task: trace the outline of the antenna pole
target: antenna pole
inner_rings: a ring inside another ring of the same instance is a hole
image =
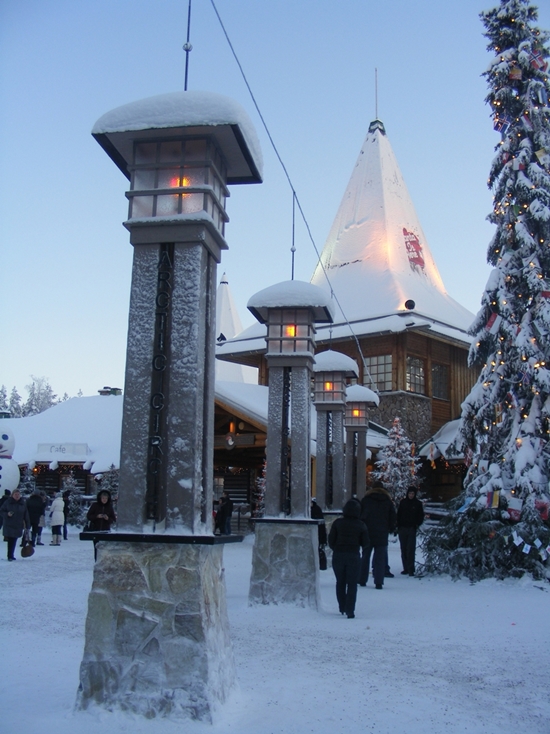
[[[375,66],[375,119],[378,119],[378,80],[377,69]]]
[[[186,55],[185,62],[185,70],[184,87],[184,91],[187,91],[188,85],[189,55],[193,47],[190,42],[190,35],[191,13],[191,4],[192,0],[189,0],[188,6],[187,29],[187,37],[186,42],[183,46]]]
[[[291,263],[291,280],[294,280],[295,256],[296,247],[295,246],[295,212],[296,194],[293,190],[292,218],[292,230]]]

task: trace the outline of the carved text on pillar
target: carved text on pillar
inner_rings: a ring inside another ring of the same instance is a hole
[[[155,325],[151,385],[147,472],[146,518],[158,522],[165,518],[165,493],[161,491],[166,469],[165,465],[166,455],[164,444],[166,436],[166,407],[168,403],[170,337],[172,302],[172,290],[174,245],[169,243],[160,245],[155,304]]]

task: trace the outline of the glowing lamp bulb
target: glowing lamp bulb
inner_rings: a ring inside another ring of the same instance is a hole
[[[327,391],[332,391],[334,388],[333,382],[330,382],[328,381],[324,383],[324,390]]]
[[[290,338],[294,338],[296,335],[296,326],[294,325],[286,325],[285,328],[285,336]]]
[[[356,418],[360,417],[360,410],[358,409],[353,409],[352,412],[353,417],[357,417]]]

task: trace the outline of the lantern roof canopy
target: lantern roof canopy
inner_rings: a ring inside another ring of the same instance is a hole
[[[257,293],[250,298],[247,305],[248,309],[260,323],[266,323],[268,318],[268,310],[273,309],[284,309],[307,308],[312,309],[314,321],[329,323],[333,321],[333,305],[329,294],[317,286],[303,281],[292,280],[282,282],[268,287]]]
[[[346,402],[358,402],[365,403],[371,406],[379,406],[379,396],[372,390],[360,385],[352,385],[347,387],[346,392]]]
[[[227,184],[262,183],[263,162],[260,144],[254,127],[248,115],[240,105],[229,97],[205,91],[179,91],[155,96],[133,102],[116,108],[100,117],[92,129],[92,135],[129,180],[130,176],[129,165],[133,159],[133,142],[137,140],[158,139],[160,130],[167,138],[184,135],[201,136],[207,135],[215,138],[225,158],[227,166]]]
[[[315,360],[313,367],[313,372],[341,372],[351,377],[358,377],[358,366],[355,360],[343,353],[331,350],[326,350],[315,355]]]

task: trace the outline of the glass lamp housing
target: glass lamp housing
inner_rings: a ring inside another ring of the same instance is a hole
[[[367,402],[348,402],[345,409],[344,424],[346,428],[368,428]]]
[[[182,138],[172,139],[135,141],[133,151],[133,165],[128,167],[131,173],[131,189],[127,194],[129,201],[129,220],[168,218],[206,214],[212,219],[216,228],[223,237],[228,216],[225,211],[225,199],[229,195],[225,183],[228,173],[221,153],[213,138]]]
[[[346,396],[345,393],[346,388],[345,379],[345,373],[341,372],[325,371],[315,372],[314,383],[314,402],[317,404],[335,404],[344,405]]]
[[[270,308],[268,314],[267,327],[267,356],[279,355],[290,356],[294,355],[301,356],[308,354],[313,356],[315,345],[315,330],[312,318],[311,308]]]

